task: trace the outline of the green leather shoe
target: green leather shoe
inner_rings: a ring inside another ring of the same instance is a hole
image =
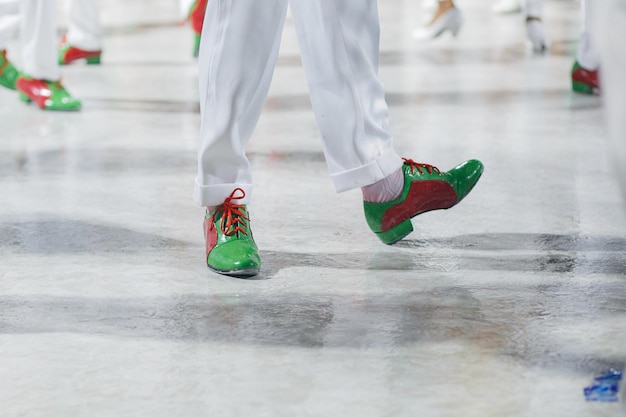
[[[460,202],[472,189],[479,179],[483,171],[483,164],[477,160],[469,160],[447,172],[442,172],[437,168],[428,164],[418,163],[408,159],[404,159],[403,171],[404,175],[404,186],[401,196],[392,201],[380,203],[364,202],[364,208],[366,220],[369,226],[385,244],[393,244],[406,236],[414,230],[410,219],[422,213],[433,210],[450,208]]]
[[[76,111],[81,109],[81,102],[71,96],[67,90],[63,86],[60,81],[52,81],[37,79],[24,75],[20,75],[16,83],[16,88],[20,93],[19,98],[26,103],[35,102],[42,110],[71,111]]]
[[[16,90],[16,81],[20,74],[19,72],[6,57],[6,50],[0,50],[0,85],[1,85],[12,90]]]
[[[204,221],[204,230],[206,245],[206,258],[207,266],[212,270],[220,274],[238,277],[250,277],[258,274],[260,267],[260,256],[250,228],[249,216],[245,205],[236,204],[232,201],[245,198],[245,192],[237,187],[221,205],[214,207],[211,211],[206,213]],[[240,195],[236,196],[237,191]]]
[[[64,36],[58,51],[58,61],[59,65],[67,65],[79,60],[84,59],[88,65],[100,64],[102,52],[101,50],[92,50],[90,51],[81,49],[73,46],[68,43]]]

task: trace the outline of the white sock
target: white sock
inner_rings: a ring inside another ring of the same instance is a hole
[[[402,192],[404,184],[404,175],[402,169],[398,169],[398,170],[381,180],[373,184],[362,187],[363,198],[365,201],[377,203],[385,202],[393,200],[399,197]]]

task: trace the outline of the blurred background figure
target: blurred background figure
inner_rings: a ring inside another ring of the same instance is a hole
[[[61,45],[58,51],[58,58],[59,64],[64,65],[70,64],[78,60],[86,60],[86,64],[100,64],[101,60],[103,37],[103,31],[98,7],[97,0],[66,0],[66,8],[68,19],[68,31],[62,39]]]
[[[590,32],[590,25],[592,18],[591,4],[589,0],[581,0],[581,35],[575,61],[571,71],[571,75],[572,89],[576,92],[587,94],[599,93],[600,89],[598,70],[600,66],[600,59],[593,44]],[[621,46],[615,50],[617,52],[625,47]]]
[[[434,39],[449,30],[454,37],[458,34],[463,23],[463,16],[461,10],[455,5],[454,0],[437,0],[433,6],[432,0],[425,3],[426,8],[434,8],[433,17],[427,25],[414,31],[413,36],[419,40],[427,40]],[[538,53],[542,53],[546,51],[548,47],[548,40],[541,16],[542,12],[543,0],[502,0],[497,10],[502,10],[506,9],[508,13],[513,13],[518,9],[523,12],[525,16],[526,34],[534,52]]]
[[[593,57],[597,59],[596,64],[600,62],[602,67],[600,75],[602,84],[602,95],[605,104],[609,133],[612,143],[612,155],[615,161],[616,170],[624,197],[626,198],[626,120],[624,116],[626,112],[626,79],[624,75],[626,67],[626,49],[624,43],[626,36],[626,3],[622,0],[596,0],[592,2],[588,0],[584,3],[592,3],[585,6],[587,14],[585,20],[591,25],[592,33],[590,40],[594,42],[593,46],[597,48],[598,56],[594,53]],[[597,82],[597,69],[595,74]],[[588,42],[590,47],[592,42]]]
[[[20,16],[20,4],[19,0],[0,0],[0,85],[10,89],[15,90],[15,86],[19,72],[7,57],[7,46],[9,42],[16,34],[19,28]]]
[[[179,5],[182,18],[190,23],[193,33],[194,39],[193,56],[198,58],[199,47],[201,36],[202,28],[208,0],[180,0]]]
[[[453,36],[457,35],[463,23],[463,19],[462,12],[456,6],[453,0],[438,0],[433,6],[433,2],[426,2],[424,9],[431,9],[434,5],[434,13],[429,23],[425,26],[416,30],[413,34],[416,39],[423,40],[434,39],[449,30]]]
[[[1,24],[0,37],[0,47],[2,51],[0,58],[0,84],[10,89],[18,89],[20,99],[25,102],[35,102],[42,110],[80,110],[81,102],[73,98],[60,82],[60,68],[58,62],[56,47],[56,0],[15,0],[11,1],[3,0],[0,9],[0,20]],[[7,43],[15,33],[18,25],[20,26],[20,37],[22,49],[22,60],[23,72],[18,72],[8,59],[5,48]]]

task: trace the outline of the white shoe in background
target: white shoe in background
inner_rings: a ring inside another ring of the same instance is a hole
[[[519,13],[522,11],[521,0],[497,0],[492,7],[493,13],[498,14],[508,14]]]
[[[448,30],[455,36],[457,35],[463,22],[462,14],[458,8],[451,8],[444,13],[436,20],[432,24],[418,29],[413,32],[414,37],[419,40],[426,40],[433,39],[439,36],[443,33]]]
[[[548,47],[548,42],[543,23],[539,20],[534,19],[526,22],[526,27],[527,37],[531,44],[533,52],[538,53],[543,53],[547,51]]]

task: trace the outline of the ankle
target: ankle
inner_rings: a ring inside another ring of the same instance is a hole
[[[402,192],[404,184],[404,175],[402,169],[398,169],[388,176],[373,184],[362,187],[363,199],[368,202],[380,203],[394,200],[400,196]]]

